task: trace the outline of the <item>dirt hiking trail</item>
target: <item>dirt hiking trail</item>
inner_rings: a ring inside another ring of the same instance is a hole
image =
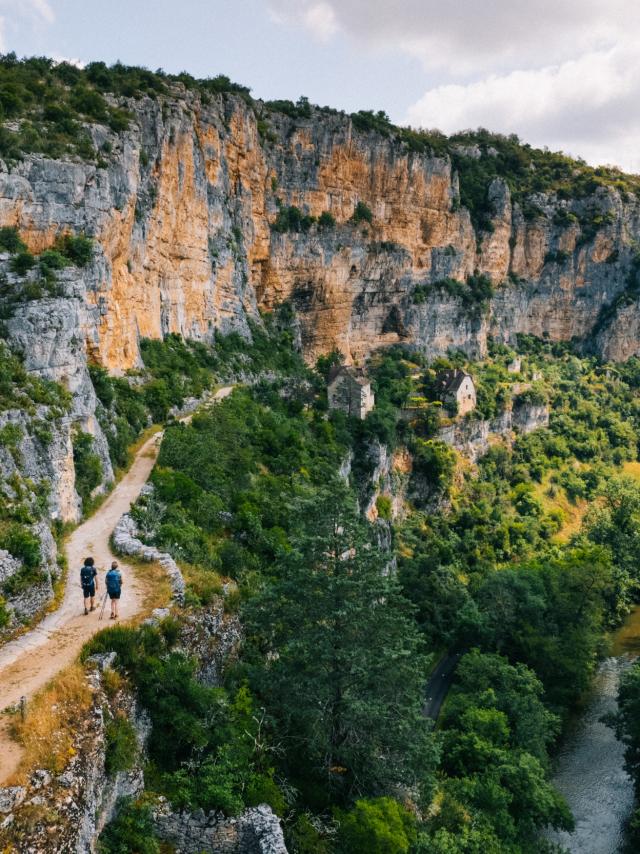
[[[46,685],[63,669],[74,661],[85,642],[100,630],[114,624],[109,618],[109,605],[107,601],[104,619],[98,620],[105,589],[104,576],[114,557],[110,547],[110,537],[120,517],[128,511],[148,479],[157,457],[163,433],[159,431],[144,442],[137,452],[130,468],[95,513],[75,529],[65,544],[68,567],[64,596],[59,607],[47,616],[34,628],[0,648],[0,711],[19,703],[21,696],[31,697]],[[136,576],[135,567],[118,558],[124,581],[119,610],[121,624],[143,611],[146,592],[143,580]],[[98,570],[98,590],[96,596],[96,611],[84,615],[79,575],[80,568],[88,555],[94,556]],[[4,715],[0,720],[0,785],[9,778],[15,769],[20,752],[19,746],[8,737],[9,722]],[[226,386],[216,392],[211,401],[218,401],[230,394],[234,387]],[[182,421],[189,421],[192,416],[186,416]]]

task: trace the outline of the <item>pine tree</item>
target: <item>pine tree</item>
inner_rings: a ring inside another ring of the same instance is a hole
[[[427,786],[437,753],[427,723],[421,713],[426,666],[410,604],[402,596],[394,573],[388,572],[389,555],[376,545],[373,529],[358,516],[351,496],[341,483],[300,502],[293,508],[300,522],[295,540],[274,568],[277,578],[247,609],[244,620],[261,660],[254,670],[254,682],[285,739],[290,771],[316,776],[330,797],[346,799],[388,791],[394,784]]]

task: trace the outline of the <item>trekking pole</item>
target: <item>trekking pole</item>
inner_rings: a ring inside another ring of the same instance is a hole
[[[108,591],[105,591],[104,597],[103,598],[102,605],[99,617],[99,621],[103,620],[103,616],[105,608],[108,595]]]

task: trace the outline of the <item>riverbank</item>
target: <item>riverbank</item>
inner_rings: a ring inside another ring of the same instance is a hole
[[[601,720],[603,716],[617,710],[617,693],[621,675],[640,654],[640,606],[636,606],[619,629],[610,638],[610,655],[601,662],[596,675],[591,695],[580,717],[566,739],[556,759],[555,785],[567,800],[575,819],[576,827],[572,833],[545,833],[545,838],[561,845],[571,854],[615,854],[623,849],[625,826],[634,805],[634,791],[633,782],[624,769],[624,746],[616,737],[614,731]]]

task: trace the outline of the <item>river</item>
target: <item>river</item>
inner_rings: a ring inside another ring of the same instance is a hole
[[[575,819],[576,827],[573,833],[548,833],[547,838],[560,844],[573,854],[615,854],[620,851],[624,837],[624,825],[631,812],[634,802],[633,783],[624,770],[624,749],[611,728],[600,722],[601,716],[616,709],[616,695],[621,674],[640,653],[640,607],[636,607],[611,639],[611,656],[602,661],[597,672],[591,696],[579,720],[566,739],[557,759],[554,783],[567,800]]]

